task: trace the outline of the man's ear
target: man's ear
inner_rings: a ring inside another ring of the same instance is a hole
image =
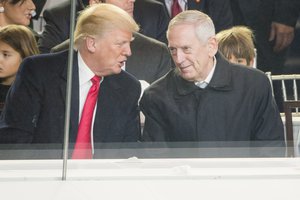
[[[209,54],[211,57],[215,56],[216,52],[217,54],[218,48],[218,43],[216,37],[212,37],[210,38],[209,38],[208,42]]]
[[[85,42],[85,44],[89,52],[94,53],[96,50],[96,40],[94,38],[90,37],[86,37]]]

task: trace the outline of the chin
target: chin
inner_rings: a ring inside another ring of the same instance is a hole
[[[25,26],[30,24],[31,19],[26,19],[28,18],[25,19],[21,21],[20,20],[20,24]]]
[[[113,74],[117,74],[121,73],[122,69],[120,68],[116,69],[113,71]]]
[[[190,74],[186,74],[182,73],[180,74],[182,78],[188,81],[193,81],[193,77],[191,76],[188,75]]]

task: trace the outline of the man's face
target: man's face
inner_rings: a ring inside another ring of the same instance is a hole
[[[134,4],[135,0],[106,0],[105,3],[113,4],[114,5],[126,11],[129,15],[133,16]]]
[[[215,38],[211,38],[208,42],[205,43],[199,40],[196,35],[194,25],[188,24],[181,24],[172,27],[169,31],[168,38],[170,52],[181,77],[189,81],[200,81],[206,78],[207,74],[213,66],[213,57],[217,50],[217,44]]]
[[[132,40],[132,33],[128,31],[117,29],[108,32],[100,38],[93,39],[94,43],[90,47],[90,52],[92,52],[93,62],[90,66],[91,70],[97,75],[101,76],[105,76],[113,74],[117,74],[121,72],[121,68],[124,64],[127,59],[127,57],[131,55],[130,43]]]

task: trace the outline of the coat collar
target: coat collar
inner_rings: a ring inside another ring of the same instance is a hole
[[[218,52],[216,55],[217,63],[215,71],[213,76],[209,85],[209,87],[213,88],[216,90],[221,90],[225,91],[232,90],[232,79],[231,64]]]
[[[232,77],[231,68],[231,64],[219,53],[217,53],[216,56],[217,62],[214,74],[208,86],[207,87],[214,90],[228,91],[232,90],[232,82],[231,75]],[[194,91],[200,89],[193,83],[195,82],[190,82],[183,79],[176,71],[176,69],[174,69],[173,76],[174,74],[176,88],[179,95],[187,95],[194,92]]]

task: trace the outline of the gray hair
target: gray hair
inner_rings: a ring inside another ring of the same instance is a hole
[[[199,40],[202,42],[206,43],[210,37],[215,36],[215,28],[213,22],[209,16],[202,12],[194,10],[186,10],[188,11],[184,11],[177,15],[170,21],[167,32],[167,38],[169,34],[169,30],[173,27],[177,25],[186,24],[193,24],[195,27],[196,34]]]

